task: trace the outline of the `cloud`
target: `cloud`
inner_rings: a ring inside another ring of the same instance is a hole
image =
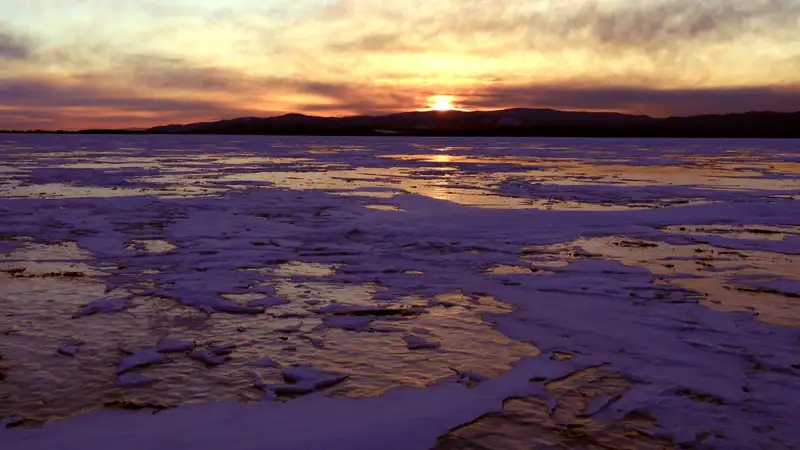
[[[66,80],[40,77],[36,78],[24,78],[0,79],[0,128],[22,129],[33,128],[39,124],[46,128],[61,128],[70,129],[105,126],[116,127],[146,126],[176,121],[184,122],[269,114],[274,111],[256,110],[221,99],[167,96],[163,94],[157,95],[146,95],[131,89],[99,84],[90,77]]]
[[[463,97],[461,103],[465,108],[486,109],[497,109],[521,106],[546,107],[555,109],[616,111],[664,116],[729,113],[762,110],[790,112],[800,111],[800,84],[794,86],[666,89],[620,86],[592,86],[520,85],[516,86],[496,85],[477,93]]]
[[[227,69],[194,67],[182,60],[163,60],[141,56],[134,63],[118,67],[119,72],[86,74],[64,78],[52,77],[32,77],[0,78],[0,128],[29,128],[40,123],[50,128],[56,127],[69,129],[102,126],[122,127],[145,126],[176,122],[182,123],[250,116],[267,116],[290,112],[336,115],[388,112],[418,107],[420,103],[418,98],[380,89],[365,83],[342,83],[298,78],[258,77]],[[259,104],[257,95],[265,98],[280,97],[282,102],[276,108],[267,103]],[[147,66],[146,61],[154,62],[143,74],[136,71],[137,65]],[[294,102],[286,99],[293,96],[299,98]]]
[[[297,105],[300,111],[308,113],[323,115],[378,115],[420,109],[426,100],[424,94],[420,93],[406,92],[402,93],[396,92],[390,92],[371,86],[359,86],[357,87],[345,87],[335,92],[331,90],[331,95],[326,103],[310,103]]]
[[[420,109],[425,99],[425,91],[409,89],[386,90],[370,84],[352,84],[296,79],[274,79],[269,82],[277,92],[292,92],[311,95],[318,101],[298,102],[289,109],[268,109],[256,107],[235,99],[251,94],[238,92],[212,97],[145,94],[150,88],[140,91],[100,84],[92,77],[70,79],[28,78],[0,80],[0,128],[67,128],[107,127],[118,128],[215,120],[226,118],[278,115],[287,111],[321,115],[381,114]],[[800,111],[800,84],[777,87],[662,89],[637,86],[545,85],[541,84],[509,85],[499,81],[467,93],[451,92],[458,96],[458,106],[470,109],[500,109],[512,107],[530,107],[575,110],[608,110],[662,116],[738,112],[757,110]],[[179,79],[170,79],[165,85],[177,83]]]
[[[137,95],[133,90],[117,90],[95,85],[88,82],[62,81],[44,78],[21,78],[0,80],[0,100],[4,106],[31,107],[70,107],[74,108],[89,107],[113,107],[122,111],[146,110],[151,111],[166,111],[191,108],[200,109],[219,108],[219,104],[202,100],[188,99],[151,98]]]
[[[65,128],[149,126],[170,123],[183,123],[252,116],[269,116],[291,111],[322,115],[380,114],[419,109],[425,100],[425,92],[408,89],[387,90],[368,84],[343,84],[310,80],[276,79],[270,81],[277,91],[311,94],[319,100],[312,102],[298,102],[290,109],[263,109],[235,100],[245,94],[233,92],[219,97],[145,95],[140,91],[101,85],[90,77],[68,80],[41,78],[25,78],[0,80],[0,128]],[[738,112],[755,110],[800,111],[800,84],[777,87],[662,89],[637,86],[545,85],[510,85],[496,82],[469,93],[452,92],[458,97],[458,106],[470,109],[499,109],[517,107],[618,111],[662,116]]]
[[[348,83],[316,80],[300,77],[257,75],[241,70],[225,67],[198,65],[184,59],[142,54],[125,57],[118,60],[112,71],[118,76],[128,77],[132,85],[159,90],[199,92],[218,92],[234,97],[244,97],[258,95],[295,93],[330,98],[341,98],[353,95],[364,85],[357,81]],[[99,78],[111,78],[98,73]]]
[[[113,72],[127,75],[131,80],[132,84],[158,89],[213,91],[239,91],[258,87],[264,80],[248,76],[240,71],[223,67],[196,65],[182,58],[166,57],[157,55],[138,54],[127,56],[116,61]]]
[[[32,42],[25,38],[16,35],[2,29],[0,29],[0,61],[5,60],[24,60],[30,58],[33,52],[33,46]]]
[[[423,51],[425,47],[414,45],[410,45],[406,43],[403,35],[399,33],[385,32],[375,32],[363,35],[352,40],[340,42],[333,42],[328,45],[330,49],[336,51],[349,51],[376,52],[389,50],[400,51]]]
[[[503,0],[461,0],[456,3],[444,1],[437,6],[421,0],[392,3],[381,9],[364,1],[340,0],[332,9],[321,12],[321,18],[335,25],[337,21],[346,22],[355,17],[365,24],[363,33],[353,32],[347,38],[329,43],[329,49],[341,51],[382,51],[436,50],[446,43],[461,52],[459,43],[478,44],[478,48],[493,47],[495,51],[503,51],[507,45],[513,50],[525,49],[543,51],[579,45],[597,50],[631,48],[643,49],[685,47],[691,42],[704,41],[720,43],[755,34],[766,36],[787,35],[797,39],[796,30],[800,23],[800,0],[658,0],[627,2],[603,0],[577,0],[566,2]]]
[[[57,0],[9,0],[11,5],[0,34],[0,127],[23,120],[55,120],[61,127],[94,121],[129,126],[178,120],[182,122],[287,112],[334,115],[387,113],[423,108],[429,95],[449,94],[457,96],[467,108],[542,107],[615,110],[661,115],[765,109],[796,110],[800,59],[800,0],[566,0],[406,0],[399,2],[364,0],[318,0],[260,3],[253,0],[232,0],[222,7],[212,1],[162,3],[156,0],[120,0],[119,5],[97,0],[68,0],[70,8],[60,8]]]

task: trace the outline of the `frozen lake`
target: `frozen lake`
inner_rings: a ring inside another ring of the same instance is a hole
[[[2,449],[99,448],[327,448],[467,449],[504,448],[671,448],[676,444],[725,449],[796,448],[800,384],[800,140],[456,139],[150,136],[0,135],[0,420]]]

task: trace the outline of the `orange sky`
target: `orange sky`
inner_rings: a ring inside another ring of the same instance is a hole
[[[417,0],[389,1],[367,0],[3,0],[0,4],[0,128],[38,128],[135,127],[294,112],[323,115],[371,114],[424,109],[432,95],[453,95],[456,105],[468,109],[527,107],[634,112],[661,116],[756,110],[800,110],[800,0]]]

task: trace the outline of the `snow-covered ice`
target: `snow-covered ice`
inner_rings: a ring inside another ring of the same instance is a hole
[[[150,348],[137,351],[123,358],[119,363],[117,367],[117,373],[123,373],[136,368],[143,367],[155,364],[166,363],[166,357],[157,349]]]
[[[343,448],[503,448],[521,444],[581,448],[588,438],[613,449],[683,445],[719,449],[790,448],[800,446],[795,424],[800,402],[800,143],[778,140],[442,139],[3,135],[0,142],[0,226],[0,418],[11,428],[0,431],[1,449],[100,448]],[[159,413],[107,409],[119,403],[157,407]]]
[[[118,378],[118,382],[120,386],[125,387],[136,387],[145,386],[150,384],[154,382],[154,380],[139,374],[131,373],[122,373]]]
[[[229,360],[229,356],[224,353],[221,354],[217,352],[211,351],[194,351],[189,354],[191,358],[199,360],[203,362],[208,366],[211,367],[223,364]]]
[[[122,311],[133,307],[134,306],[128,298],[113,298],[109,299],[99,299],[88,303],[72,316],[77,318],[100,313],[113,313]]]
[[[427,349],[435,349],[440,347],[440,343],[432,341],[428,341],[423,338],[416,336],[405,336],[404,339],[407,345],[410,350]]]
[[[255,367],[270,368],[275,368],[279,367],[279,364],[271,358],[266,357],[259,360],[248,363],[250,365]]]
[[[161,353],[177,353],[190,351],[194,348],[195,344],[192,342],[184,341],[172,338],[165,338],[157,344],[157,351]]]
[[[57,348],[57,352],[60,354],[68,356],[73,357],[76,355],[78,351],[77,347],[73,346],[66,345],[62,345]]]

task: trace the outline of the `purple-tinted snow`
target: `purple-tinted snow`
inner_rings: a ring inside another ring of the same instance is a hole
[[[704,448],[791,448],[799,445],[795,423],[800,404],[798,267],[800,256],[800,150],[798,141],[494,139],[423,139],[118,136],[7,136],[0,137],[0,159],[11,170],[0,173],[0,305],[0,349],[9,377],[0,383],[0,395],[13,394],[0,419],[38,414],[31,391],[57,402],[78,390],[49,388],[42,380],[87,376],[83,368],[97,360],[106,395],[172,392],[190,384],[187,396],[226,384],[263,395],[258,405],[216,401],[159,412],[94,411],[40,427],[0,430],[1,448],[130,448],[427,449],[451,429],[501,408],[508,397],[542,396],[553,413],[559,406],[542,385],[599,365],[631,382],[624,393],[595,397],[580,417],[615,423],[634,411],[651,415],[659,427],[641,432]],[[344,394],[377,384],[380,396],[344,399]],[[550,359],[556,351],[571,357]]]

